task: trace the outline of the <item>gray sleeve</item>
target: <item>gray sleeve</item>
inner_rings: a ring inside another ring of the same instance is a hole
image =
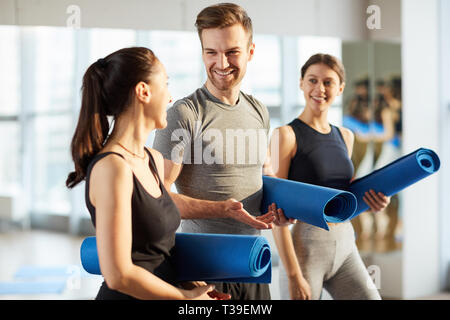
[[[261,106],[263,109],[264,110],[263,113],[264,128],[267,130],[267,134],[269,134],[270,128],[270,117],[268,109],[264,104],[261,104]]]
[[[270,118],[268,109],[265,104],[254,98],[255,103],[257,104],[260,111],[263,122],[264,128],[265,129],[267,130],[267,134],[269,134],[270,126]]]
[[[165,159],[171,160],[177,163],[182,163],[187,156],[185,149],[190,146],[194,127],[196,119],[197,118],[193,109],[190,107],[188,102],[184,100],[178,100],[167,112],[167,127],[156,131],[153,147],[161,153]]]
[[[262,120],[264,129],[267,130],[267,134],[269,133],[270,127],[270,118],[268,109],[265,104],[264,104],[257,99],[251,95],[246,96],[251,100],[252,104],[253,104],[260,115]]]

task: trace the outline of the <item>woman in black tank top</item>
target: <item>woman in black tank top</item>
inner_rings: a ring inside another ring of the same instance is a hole
[[[166,127],[166,108],[171,99],[167,86],[167,76],[164,67],[148,48],[126,48],[115,52],[91,65],[83,76],[82,101],[80,115],[71,146],[75,169],[67,178],[66,184],[70,189],[85,179],[85,198],[96,232],[100,268],[105,281],[98,292],[97,299],[206,299],[221,298],[220,294],[213,290],[213,286],[199,283],[191,290],[184,289],[176,279],[176,270],[172,260],[172,254],[175,243],[175,233],[180,223],[180,214],[165,188],[163,182],[163,157],[156,151],[144,147],[150,131]],[[110,128],[108,116],[114,117],[114,127],[109,137]]]
[[[346,190],[353,175],[353,166],[351,160],[351,153],[353,145],[353,135],[351,131],[345,128],[339,128],[328,123],[328,111],[335,98],[343,92],[345,84],[344,69],[341,62],[333,56],[322,54],[316,54],[310,58],[302,68],[300,86],[304,93],[306,105],[300,116],[287,125],[276,129],[272,137],[270,150],[278,148],[279,158],[271,159],[273,171],[276,177],[312,184]],[[341,229],[329,223],[330,232],[308,225],[298,235],[294,232],[292,236],[287,226],[275,226],[273,230],[274,237],[288,280],[288,287],[281,289],[289,292],[289,299],[310,299],[319,297],[323,285],[314,280],[324,281],[330,273],[315,276],[314,272],[323,270],[325,265],[337,265],[335,261],[328,261],[325,252],[322,256],[311,258],[314,252],[318,252],[322,249],[309,247],[316,245],[323,246],[325,242],[297,241],[296,237],[307,237],[318,240],[333,235],[333,240],[348,237],[339,235]],[[366,194],[365,200],[375,212],[386,207],[389,202],[389,198],[370,189]],[[300,225],[306,225],[298,221],[293,228],[294,231]],[[295,243],[302,243],[301,253]],[[340,256],[339,251],[332,256]],[[352,281],[361,282],[356,277]],[[352,235],[346,227],[346,232]],[[340,224],[347,224],[351,226],[350,222]],[[279,141],[274,141],[277,136]],[[376,293],[373,298],[377,297]]]

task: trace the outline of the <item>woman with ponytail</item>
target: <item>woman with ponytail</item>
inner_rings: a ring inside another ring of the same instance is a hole
[[[166,127],[166,108],[171,99],[167,86],[167,75],[164,67],[150,49],[138,47],[119,50],[93,63],[87,70],[83,78],[81,108],[77,126],[72,140],[71,149],[75,170],[68,175],[66,186],[72,188],[82,181],[86,181],[85,188],[86,204],[95,227],[100,267],[105,280],[97,295],[97,299],[225,299],[229,296],[216,292],[212,286],[200,282],[186,290],[176,280],[176,273],[171,256],[175,241],[175,234],[180,222],[180,214],[164,186],[160,177],[164,177],[163,158],[159,152],[144,146],[151,131]]]

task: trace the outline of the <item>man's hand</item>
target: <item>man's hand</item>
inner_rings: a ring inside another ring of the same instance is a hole
[[[260,216],[256,217],[248,213],[243,207],[242,203],[234,199],[229,199],[222,202],[223,206],[223,210],[227,217],[231,218],[251,226],[257,229],[272,229],[272,223],[275,219],[275,213],[271,210],[265,214]]]

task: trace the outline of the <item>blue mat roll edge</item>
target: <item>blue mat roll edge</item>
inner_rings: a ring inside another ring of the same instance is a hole
[[[425,148],[420,148],[412,152],[403,156],[379,169],[376,170],[367,175],[353,181],[350,185],[349,191],[356,195],[358,206],[351,218],[352,219],[368,209],[368,205],[364,202],[363,197],[364,193],[370,189],[374,189],[375,192],[381,192],[388,196],[393,196],[402,190],[438,171],[440,167],[440,160],[438,156],[433,150]]]
[[[269,243],[265,237],[252,235],[219,234],[177,233],[174,257],[175,265],[182,268],[177,269],[179,281],[191,281],[200,280],[216,282],[271,283],[271,255]]]
[[[101,275],[101,273],[98,256],[96,237],[86,237],[83,241],[80,247],[80,256],[82,265],[85,270],[89,273],[94,274]]]
[[[350,219],[357,207],[357,201],[355,196],[351,193],[347,191],[314,185],[290,180],[267,176],[263,176],[263,198],[261,208],[261,212],[266,212],[268,207],[271,203],[275,203],[277,207],[282,208],[286,217],[297,219],[324,229],[329,230],[327,222],[337,223],[346,221]],[[331,214],[331,211],[337,211],[336,205],[339,207],[338,213]]]
[[[261,236],[256,236],[234,235],[226,234],[222,235],[216,234],[196,234],[176,233],[180,235],[200,238],[198,236],[227,238],[227,240],[247,237],[255,239],[254,243],[249,242],[252,248],[248,253],[254,255],[249,257],[247,263],[250,274],[242,274],[242,277],[216,278],[212,278],[204,279],[201,275],[189,276],[183,275],[183,278],[180,277],[179,281],[202,280],[207,280],[217,282],[244,282],[271,283],[271,256],[270,247],[266,239]],[[82,266],[88,273],[100,275],[101,273],[98,257],[96,237],[92,236],[84,239],[80,247],[80,255]],[[183,270],[189,266],[189,262],[194,265],[199,263],[200,257],[191,258],[191,260],[188,255],[180,257],[184,263]],[[236,251],[236,246],[228,246],[228,252]],[[261,260],[265,256],[265,265],[261,267]],[[200,250],[196,247],[197,250],[207,257],[204,250]],[[270,255],[267,260],[267,250]],[[174,262],[178,258],[174,256]],[[223,257],[223,263],[227,257]],[[214,248],[210,248],[211,253]],[[180,237],[177,236],[178,242]],[[244,255],[243,259],[247,258]],[[229,243],[233,244],[231,240]],[[245,263],[245,260],[241,262]]]

